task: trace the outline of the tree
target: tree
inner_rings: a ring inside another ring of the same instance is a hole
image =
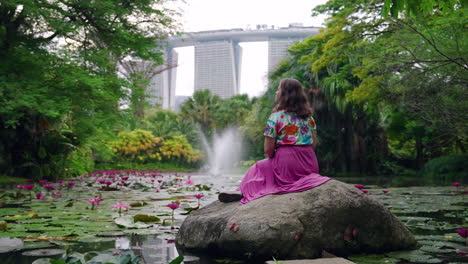
[[[466,97],[466,73],[467,69],[466,47],[466,41],[463,41],[466,9],[459,6],[447,13],[436,11],[425,16],[413,16],[398,18],[386,18],[379,15],[383,7],[383,2],[367,1],[348,1],[344,2],[331,1],[316,8],[316,13],[327,13],[331,15],[327,22],[327,27],[317,37],[313,37],[297,46],[302,50],[319,45],[319,49],[310,49],[310,53],[302,57],[301,61],[311,63],[311,71],[319,73],[323,69],[329,70],[330,66],[339,65],[344,61],[349,61],[348,74],[354,77],[356,81],[345,94],[344,100],[354,104],[361,105],[366,112],[380,115],[381,128],[387,129],[393,126],[387,122],[396,119],[390,117],[394,113],[404,113],[407,130],[400,131],[414,139],[418,166],[426,158],[440,155],[445,152],[450,152],[456,144],[460,150],[464,151],[466,143],[466,125],[461,114],[468,110],[465,101],[455,99]]]
[[[238,127],[242,124],[244,120],[247,116],[252,107],[251,101],[246,93],[241,95],[236,95],[230,98],[226,99],[220,101],[220,105],[219,109],[215,112],[216,124],[216,129],[222,130],[227,127],[234,126]]]
[[[129,100],[132,111],[135,118],[141,120],[143,119],[145,114],[144,112],[145,108],[148,104],[148,100],[151,96],[149,92],[148,87],[152,79],[157,75],[178,65],[173,64],[159,65],[157,63],[150,61],[144,61],[126,58],[128,59],[121,59],[119,63],[119,70],[123,75],[129,84]]]
[[[127,85],[116,75],[116,65],[119,58],[130,56],[162,63],[162,48],[159,44],[175,26],[173,12],[164,7],[165,1],[140,0],[136,1],[109,0],[95,1],[48,1],[4,0],[0,4],[0,147],[4,156],[5,171],[13,176],[34,177],[58,177],[64,173],[63,165],[68,153],[84,142],[96,127],[109,127],[117,120],[119,103],[126,93],[121,89]]]
[[[403,12],[408,16],[428,15],[432,14],[436,11],[443,12],[445,15],[460,7],[466,8],[467,1],[462,0],[433,0],[429,1],[401,0],[385,0],[384,5],[381,12],[384,16],[390,15],[396,19],[400,13]]]
[[[212,131],[215,127],[216,124],[215,115],[219,108],[221,99],[216,95],[212,95],[209,90],[201,90],[195,92],[192,97],[191,97],[181,105],[181,115],[185,118],[194,121],[200,125],[201,129],[205,135],[211,135]]]

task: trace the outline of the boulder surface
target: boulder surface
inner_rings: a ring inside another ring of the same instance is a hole
[[[238,202],[224,203],[216,201],[189,215],[182,224],[176,238],[176,244],[179,251],[199,254],[240,258],[244,257],[267,260],[275,259],[296,259],[319,258],[323,249],[338,256],[345,256],[352,253],[363,253],[382,252],[412,248],[416,245],[416,241],[405,225],[382,204],[351,185],[335,180],[331,180],[321,185],[303,192],[265,196],[243,205]]]

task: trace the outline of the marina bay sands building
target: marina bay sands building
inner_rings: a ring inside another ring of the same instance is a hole
[[[168,61],[174,63],[177,59],[177,55],[173,48],[189,46],[194,46],[194,91],[207,89],[224,99],[240,93],[240,88],[242,57],[242,49],[239,44],[241,42],[256,42],[263,41],[268,42],[268,72],[272,71],[278,64],[282,60],[286,58],[288,47],[295,42],[301,41],[307,37],[318,33],[318,28],[311,27],[293,26],[285,28],[271,29],[264,27],[254,30],[232,29],[226,30],[206,31],[186,34],[179,37],[169,39],[166,54]],[[163,108],[168,108],[173,109],[175,104],[175,79],[177,67],[175,67],[156,75],[151,83],[150,90],[157,95]]]

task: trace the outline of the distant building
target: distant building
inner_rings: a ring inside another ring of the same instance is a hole
[[[219,96],[224,99],[239,94],[241,61],[242,55],[242,50],[238,43],[231,41],[220,41],[218,42],[214,42],[198,43],[195,47],[195,59],[194,90],[196,91],[209,89],[211,93]]]
[[[149,86],[147,89],[148,97],[148,102],[152,105],[156,105],[160,106],[164,109],[168,109],[173,107],[175,103],[175,87],[177,71],[173,69],[176,67],[178,59],[178,54],[173,50],[166,50],[164,55],[165,57],[166,65],[162,65],[157,67],[154,71],[162,71],[159,73],[155,74],[153,78],[150,81]]]
[[[303,38],[288,38],[286,39],[270,39],[270,41],[268,41],[268,73],[269,73],[276,69],[280,62],[284,60],[289,56],[288,49],[291,46],[295,43],[303,40]]]
[[[269,72],[276,68],[281,60],[285,59],[288,54],[288,48],[295,42],[301,41],[307,37],[318,33],[319,28],[309,27],[304,27],[300,24],[291,24],[286,28],[276,28],[265,25],[259,25],[256,30],[230,29],[198,32],[194,33],[188,33],[179,37],[175,37],[168,40],[167,59],[173,63],[177,63],[177,55],[173,48],[179,47],[194,46],[195,51],[194,84],[195,91],[208,89],[214,94],[224,98],[228,98],[239,93],[240,89],[242,50],[238,43],[243,42],[249,42],[268,41],[268,70]],[[160,101],[163,108],[175,109],[175,84],[177,68],[173,68],[155,77],[152,83],[153,93]]]

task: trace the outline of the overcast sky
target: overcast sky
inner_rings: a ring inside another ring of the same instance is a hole
[[[305,26],[322,26],[323,18],[311,18],[311,11],[316,5],[323,4],[327,0],[186,0],[185,4],[181,2],[177,5],[182,14],[181,21],[184,31],[193,32],[209,30],[239,28],[255,28],[259,24],[273,25],[277,27],[285,27],[292,23],[301,23]],[[266,88],[267,56],[267,42],[251,42],[249,43],[239,43],[243,49],[241,80],[240,92],[252,96],[259,96]],[[179,65],[177,71],[177,80],[176,95],[193,95],[193,66],[194,62],[193,47],[176,48],[179,55]]]

